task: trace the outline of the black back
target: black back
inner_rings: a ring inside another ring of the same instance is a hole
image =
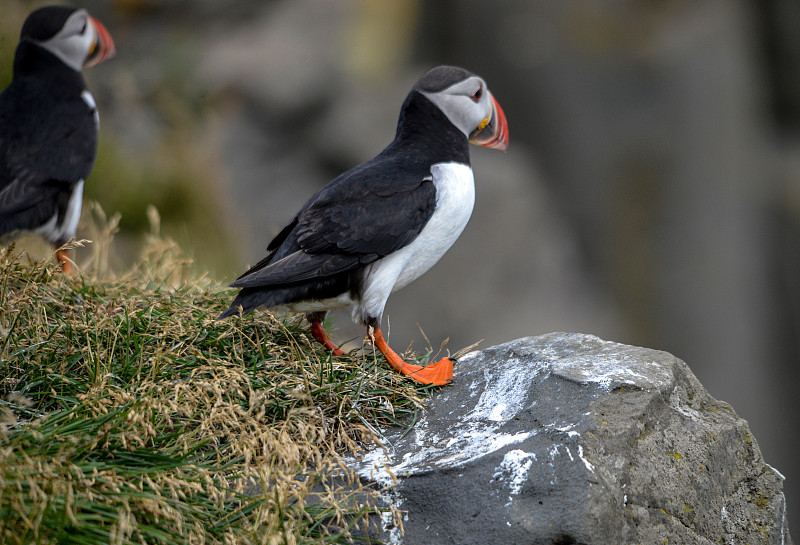
[[[431,178],[431,165],[443,162],[469,163],[468,143],[464,134],[451,124],[441,111],[419,92],[412,91],[404,102],[394,141],[376,157],[334,179],[309,200],[293,220],[268,246],[269,255],[231,285],[241,287],[278,284],[339,273],[374,261],[406,246],[418,236],[434,211],[436,195]],[[265,275],[253,274],[269,265],[300,251],[305,255]]]
[[[33,42],[23,39],[18,45],[15,56],[13,82],[0,95],[0,234],[20,229],[31,229],[39,226],[66,205],[66,199],[74,184],[88,176],[95,161],[97,146],[97,127],[94,117],[95,113],[80,96],[86,87],[82,74],[71,69],[49,52]],[[59,30],[51,26],[23,28],[22,36],[50,36]],[[69,11],[60,10],[49,11],[48,21],[56,21]]]
[[[418,236],[434,212],[437,193],[431,179],[431,166],[436,163],[455,162],[469,165],[468,140],[433,103],[415,89],[407,97],[402,107],[395,138],[392,143],[374,158],[334,179],[311,198],[295,217],[267,246],[270,254],[230,285],[243,288],[223,317],[234,314],[240,304],[247,312],[260,305],[272,306],[309,299],[324,299],[349,291],[356,300],[360,295],[363,267],[406,246]]]

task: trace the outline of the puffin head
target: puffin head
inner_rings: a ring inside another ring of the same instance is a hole
[[[416,84],[414,88],[432,102],[442,111],[452,124],[464,133],[470,142],[486,147],[505,151],[507,149],[509,132],[505,115],[499,104],[489,90],[483,79],[461,68],[450,66],[439,66],[426,73]]]
[[[47,6],[36,10],[29,15],[22,27],[20,41],[30,41],[46,49],[74,70],[81,71],[83,67],[92,67],[115,55],[115,47],[112,39],[106,28],[83,9],[77,9],[64,6]]]

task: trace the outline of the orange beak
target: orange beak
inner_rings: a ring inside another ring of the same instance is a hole
[[[506,117],[501,107],[492,94],[489,91],[489,96],[492,108],[489,116],[479,128],[474,131],[470,136],[469,141],[475,144],[494,149],[506,151],[508,147],[509,134]]]
[[[98,20],[90,16],[89,19],[95,31],[95,40],[89,54],[84,62],[84,67],[93,67],[114,56],[116,52],[114,43],[109,32]]]

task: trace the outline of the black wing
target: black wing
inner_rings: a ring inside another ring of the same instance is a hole
[[[230,285],[234,287],[272,286],[338,274],[372,262],[405,246],[417,237],[431,216],[435,208],[436,192],[428,168],[402,161],[386,159],[385,152],[374,159],[342,175],[327,185],[308,202],[293,220],[267,247],[271,254]]]
[[[60,184],[45,184],[37,185],[21,183],[16,180],[0,191],[0,234],[10,233],[19,230],[33,230],[46,223],[60,210],[66,208],[70,193]]]
[[[79,88],[63,97],[53,85],[29,78],[22,82],[14,81],[0,96],[0,229],[36,227],[41,215],[45,220],[52,216],[51,203],[57,194],[71,190],[74,184],[88,176],[94,163],[97,146],[97,129],[93,111],[81,97]],[[32,225],[10,225],[21,221]]]

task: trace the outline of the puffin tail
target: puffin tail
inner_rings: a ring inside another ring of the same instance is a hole
[[[232,304],[231,306],[217,317],[217,320],[221,320],[237,314],[239,314],[239,307]],[[243,309],[242,315],[246,314]]]
[[[323,300],[337,296],[348,291],[350,283],[354,281],[349,277],[354,273],[347,272],[336,275],[275,286],[265,286],[245,287],[241,289],[228,309],[217,318],[222,319],[239,314],[239,307],[243,315],[248,313],[259,307],[271,308],[295,302],[311,300]]]
[[[227,310],[220,314],[217,320],[221,320],[228,317],[240,314],[240,308],[242,315],[248,314],[260,306],[265,305],[269,306],[282,303],[280,296],[276,297],[275,291],[261,289],[245,288],[240,290],[236,297]]]

